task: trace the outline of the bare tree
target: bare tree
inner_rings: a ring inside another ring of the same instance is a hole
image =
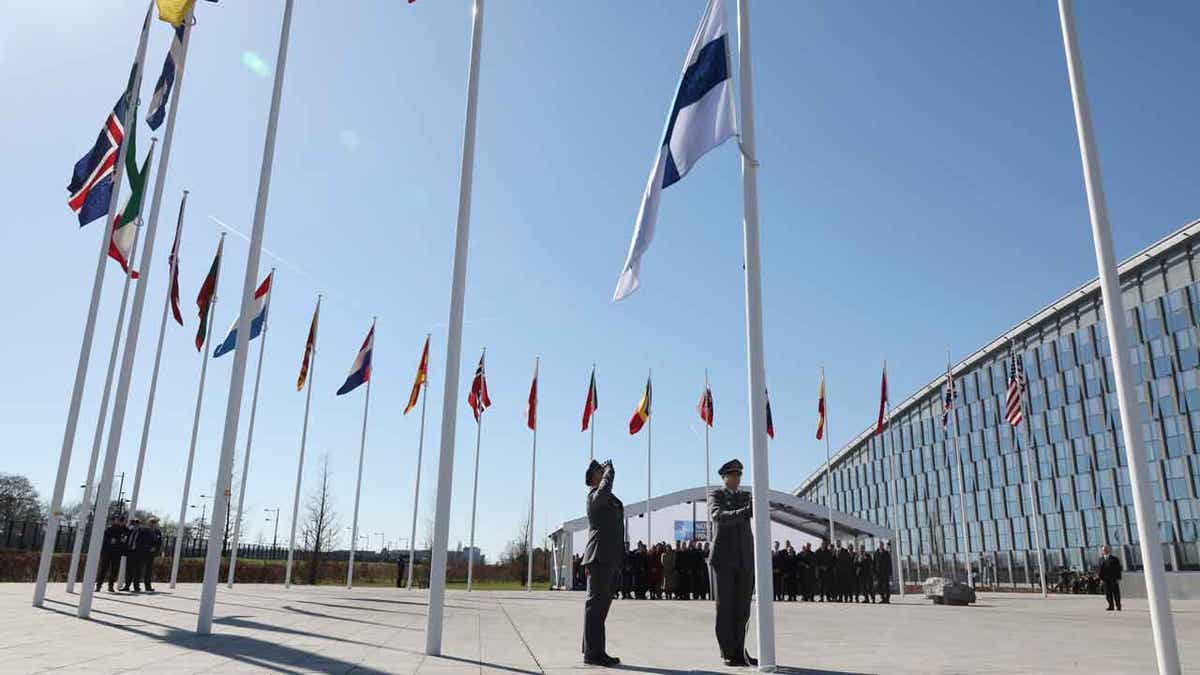
[[[16,474],[0,473],[0,521],[40,521],[43,516],[43,506],[37,491],[27,477]]]
[[[304,519],[301,524],[304,547],[312,552],[309,570],[309,583],[315,585],[317,582],[319,567],[325,553],[336,546],[340,527],[339,519],[334,507],[334,501],[330,489],[330,479],[329,456],[326,454],[321,457],[319,485],[309,494],[305,506]]]

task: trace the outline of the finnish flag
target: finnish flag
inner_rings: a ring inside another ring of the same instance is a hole
[[[703,155],[736,134],[734,118],[730,55],[723,0],[710,0],[702,20],[689,49],[660,148],[647,183],[637,218],[630,248],[613,297],[614,303],[638,290],[640,261],[653,239],[661,191],[680,180]]]

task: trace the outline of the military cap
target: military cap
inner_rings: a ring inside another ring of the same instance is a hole
[[[728,473],[743,473],[743,465],[739,460],[733,459],[721,466],[718,470],[718,474],[722,476]]]
[[[585,473],[585,484],[590,484],[590,477],[592,472],[603,467],[600,463],[593,459],[590,463]]]

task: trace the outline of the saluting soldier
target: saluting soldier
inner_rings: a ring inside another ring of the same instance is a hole
[[[606,653],[605,621],[613,599],[612,585],[624,557],[624,515],[623,502],[612,493],[614,470],[611,459],[602,465],[593,460],[587,469],[586,480],[589,490],[587,498],[588,537],[585,554],[582,561],[588,575],[582,647],[585,664],[608,666],[618,664],[620,660]]]
[[[726,485],[713,491],[709,499],[711,519],[714,529],[708,561],[712,569],[713,589],[716,613],[715,630],[722,657],[727,666],[744,666],[757,665],[757,660],[749,656],[745,649],[745,640],[754,586],[754,548],[751,521],[753,513],[752,498],[749,493],[739,490],[743,465],[736,458],[720,466],[719,473]]]

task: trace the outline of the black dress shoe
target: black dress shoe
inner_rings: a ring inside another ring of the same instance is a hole
[[[604,658],[606,661],[605,666],[611,666],[616,665],[620,663],[620,659],[606,654],[605,653]]]
[[[756,658],[752,657],[747,654],[744,658],[744,662],[749,666],[758,666],[758,661]]]
[[[736,658],[724,658],[724,664],[729,667],[746,667],[749,665],[745,660]]]
[[[601,654],[601,655],[590,657],[585,656],[584,663],[588,665],[594,665],[606,667],[618,664],[620,662],[617,658],[609,656],[606,654]]]

